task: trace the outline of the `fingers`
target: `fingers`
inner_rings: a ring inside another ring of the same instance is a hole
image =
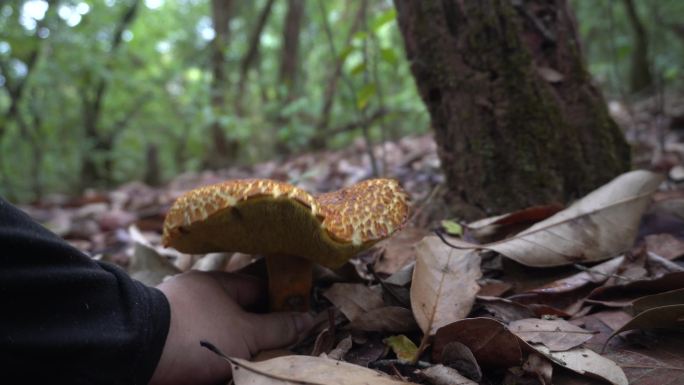
[[[254,343],[253,352],[284,347],[297,342],[299,338],[313,326],[313,317],[307,313],[284,313],[254,314],[254,328],[255,332],[253,338]]]
[[[207,274],[217,281],[228,295],[232,298],[242,307],[249,307],[263,301],[267,296],[267,287],[262,281],[254,277],[223,272],[214,271],[203,273]]]

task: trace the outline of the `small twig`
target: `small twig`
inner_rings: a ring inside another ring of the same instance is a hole
[[[423,210],[434,198],[440,190],[442,186],[441,184],[436,184],[429,194],[416,210],[414,210],[407,222],[412,224],[415,219]]]
[[[383,360],[379,360],[369,363],[369,367],[376,368],[381,366],[402,365],[406,365],[406,362],[398,359],[385,359]],[[430,363],[425,361],[417,361],[416,363],[410,364],[418,368],[423,369],[429,368],[434,365]]]
[[[558,329],[560,330],[517,330],[514,332],[519,333],[517,332],[529,333],[553,333],[574,334],[590,334],[592,335],[601,333],[598,331],[574,331],[562,330]]]
[[[323,384],[312,382],[297,380],[272,374],[249,367],[243,364],[232,358],[227,356],[222,352],[214,345],[206,341],[200,341],[200,345],[205,348],[206,348],[225,360],[229,362],[233,366],[241,368],[263,376],[269,378],[275,379],[286,383],[290,383],[300,385],[326,385]]]
[[[479,245],[475,245],[473,244],[474,247],[468,247],[455,245],[446,240],[444,231],[440,229],[434,229],[433,231],[439,238],[443,243],[452,248],[457,249],[465,250],[474,249],[472,250],[481,249]]]
[[[401,373],[397,368],[394,363],[391,363],[390,366],[393,370],[395,375],[399,377],[402,381],[407,381],[407,380]]]
[[[610,278],[614,278],[632,282],[636,280],[634,279],[623,276],[615,274],[604,273],[604,272],[592,270],[592,269],[582,265],[578,264],[573,264],[573,268],[574,267],[579,270],[592,274],[603,276]]]
[[[396,302],[400,304],[404,304],[405,301],[404,301],[395,293],[394,288],[391,287],[384,282],[375,271],[372,265],[370,263],[367,267],[368,270],[375,279],[379,282],[381,286]]]

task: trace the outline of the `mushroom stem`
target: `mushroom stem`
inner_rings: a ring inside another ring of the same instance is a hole
[[[268,255],[266,261],[269,278],[269,295],[271,310],[278,311],[299,311],[301,312],[309,310],[309,298],[312,285],[312,274],[313,264],[310,260],[298,257],[277,255]]]

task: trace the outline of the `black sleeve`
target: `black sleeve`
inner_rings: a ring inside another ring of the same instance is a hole
[[[169,328],[170,312],[168,301],[160,291],[133,280],[122,270],[114,265],[94,261],[30,219],[27,215],[0,198],[0,384],[147,384],[159,360]],[[4,382],[10,378],[15,381]]]

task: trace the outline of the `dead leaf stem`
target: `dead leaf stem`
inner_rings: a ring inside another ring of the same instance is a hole
[[[242,368],[262,376],[289,383],[300,385],[326,385],[319,383],[296,380],[272,374],[249,367],[227,356],[214,345],[209,342],[205,341],[200,341],[200,345],[205,348],[211,351],[228,362],[232,365]]]

